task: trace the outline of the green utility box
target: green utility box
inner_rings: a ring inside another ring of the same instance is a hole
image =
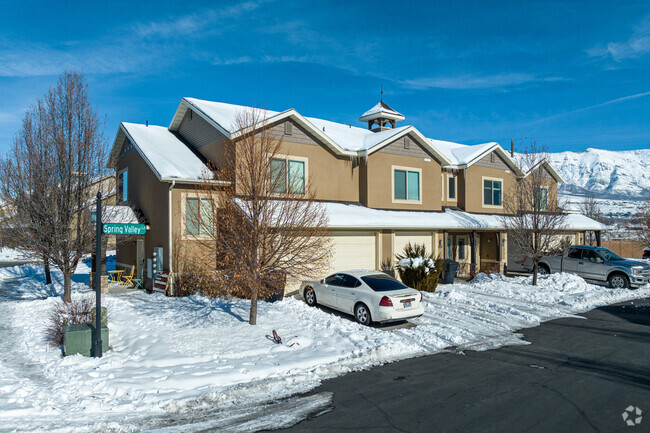
[[[80,324],[76,325],[70,325],[65,327],[64,332],[64,355],[67,356],[77,354],[81,354],[84,356],[91,356],[91,327],[87,324]]]
[[[87,324],[67,325],[64,330],[64,355],[67,356],[78,354],[85,356],[94,356],[93,343],[95,335],[95,326]],[[102,325],[101,330],[102,350],[103,354],[109,350],[109,333],[107,325],[107,318],[106,309],[102,307]]]

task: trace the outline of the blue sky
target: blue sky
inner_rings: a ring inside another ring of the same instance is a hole
[[[99,114],[106,116],[106,137],[111,142],[121,121],[168,125],[182,96],[247,105],[252,103],[275,110],[297,109],[301,114],[361,126],[358,117],[377,102],[383,85],[385,101],[429,137],[471,144],[497,140],[506,148],[513,138],[517,147],[534,140],[553,151],[580,150],[590,147],[616,149],[650,148],[650,5],[649,1],[495,2],[478,1],[384,2],[317,1],[169,2],[113,1],[109,2],[3,2],[0,33],[0,154],[7,152],[23,113],[65,69],[83,69]]]

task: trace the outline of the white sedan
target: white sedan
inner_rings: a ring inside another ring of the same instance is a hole
[[[319,304],[353,315],[358,322],[364,325],[368,325],[373,322],[387,322],[403,320],[421,316],[424,312],[421,292],[408,287],[386,274],[377,271],[357,270],[352,270],[333,274],[319,281],[307,281],[302,283],[300,293],[308,305],[313,306]]]

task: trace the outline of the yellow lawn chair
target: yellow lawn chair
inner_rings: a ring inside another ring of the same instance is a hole
[[[135,266],[132,266],[131,273],[129,274],[123,274],[122,276],[123,280],[122,283],[127,285],[129,286],[133,286],[135,285],[133,281],[132,280],[134,276]]]

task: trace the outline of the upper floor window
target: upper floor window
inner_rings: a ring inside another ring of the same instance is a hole
[[[502,187],[503,181],[501,180],[484,178],[483,183],[483,202],[484,206],[502,206]]]
[[[117,183],[117,198],[118,202],[123,202],[128,200],[128,169],[124,169],[118,172]]]
[[[271,161],[271,192],[278,194],[305,194],[306,167],[306,160],[290,158],[273,158]]]
[[[185,235],[202,236],[206,236],[211,234],[212,220],[211,216],[212,212],[212,207],[209,199],[205,198],[191,197],[186,197],[185,204]]]
[[[543,187],[539,189],[535,198],[536,205],[537,209],[542,210],[547,210],[548,208],[548,188]]]
[[[457,198],[457,177],[449,174],[448,179],[448,200],[456,200]]]
[[[412,201],[419,202],[421,199],[421,195],[420,191],[421,187],[421,171],[418,169],[399,169],[393,168],[393,177],[394,201]]]

